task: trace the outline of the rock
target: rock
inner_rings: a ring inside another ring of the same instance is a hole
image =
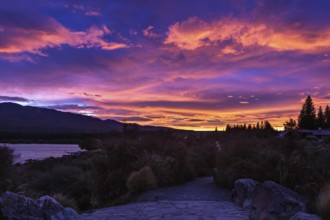
[[[290,220],[322,220],[319,216],[311,214],[310,214],[303,212],[300,212],[296,213],[292,218],[291,216]]]
[[[45,196],[41,197],[36,201],[41,209],[42,215],[45,220],[60,220],[64,220],[77,219],[78,215],[73,209],[69,208],[65,208],[58,202],[53,198],[48,196]]]
[[[41,197],[37,200],[36,201],[41,209],[43,216],[56,216],[57,214],[62,212],[64,208],[63,207],[63,206],[54,199],[48,196],[45,196]]]
[[[255,189],[253,198],[252,207],[249,217],[250,220],[288,220],[297,213],[305,211],[305,201],[296,193],[272,181],[264,181],[266,182],[257,185]]]
[[[1,219],[15,220],[19,219],[34,220],[68,220],[79,219],[77,212],[70,208],[65,208],[53,198],[48,196],[44,196],[35,201],[35,200],[10,192],[6,192],[1,195],[0,200],[0,215]]]
[[[17,194],[10,192],[5,192],[1,195],[0,200],[0,204],[1,214],[0,216],[4,217],[6,219],[22,219],[37,220],[42,219],[42,215],[41,210],[37,203],[33,200]]]
[[[232,199],[235,203],[237,205],[243,208],[251,208],[252,204],[253,194],[256,186],[258,182],[252,179],[239,179],[234,182],[235,187],[232,192]]]

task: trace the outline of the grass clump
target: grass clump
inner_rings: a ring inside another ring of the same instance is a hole
[[[156,180],[156,178],[151,168],[147,166],[144,167],[138,171],[133,171],[129,176],[127,182],[127,186],[129,190],[130,193],[135,194],[143,192],[157,187]]]

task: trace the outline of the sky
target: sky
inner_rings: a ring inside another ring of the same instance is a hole
[[[307,95],[311,95],[316,107],[330,105],[330,0],[168,0],[164,1],[142,0],[60,0],[56,1],[40,0],[0,0],[0,102],[14,102],[24,105],[50,108],[93,116],[105,119],[110,118],[124,122],[196,130],[211,130],[224,128],[226,124],[255,123],[262,120],[269,120],[274,127],[279,128],[283,127],[283,123],[291,117],[296,119]]]

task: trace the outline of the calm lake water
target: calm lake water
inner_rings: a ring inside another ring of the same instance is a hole
[[[14,150],[15,158],[15,163],[23,163],[27,160],[31,159],[36,160],[41,160],[50,157],[61,157],[61,156],[81,151],[81,150],[77,144],[4,144],[0,143],[0,147],[4,145]]]

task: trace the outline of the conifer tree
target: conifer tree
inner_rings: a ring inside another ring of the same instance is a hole
[[[297,124],[296,120],[292,119],[291,117],[288,122],[287,120],[283,125],[284,125],[284,130],[287,130],[285,131],[295,129],[297,126]]]
[[[313,102],[311,97],[308,94],[308,96],[305,101],[305,102],[302,107],[302,109],[298,118],[298,124],[299,128],[306,129],[312,129],[312,130],[316,128],[316,114]]]
[[[270,123],[270,122],[266,120],[264,123],[264,130],[271,131],[275,130],[274,129]]]
[[[318,111],[317,118],[317,126],[318,128],[322,128],[323,130],[325,123],[325,117],[321,106],[320,106]]]
[[[328,105],[327,104],[324,114],[325,122],[325,126],[323,126],[327,129],[330,129],[330,109]]]

